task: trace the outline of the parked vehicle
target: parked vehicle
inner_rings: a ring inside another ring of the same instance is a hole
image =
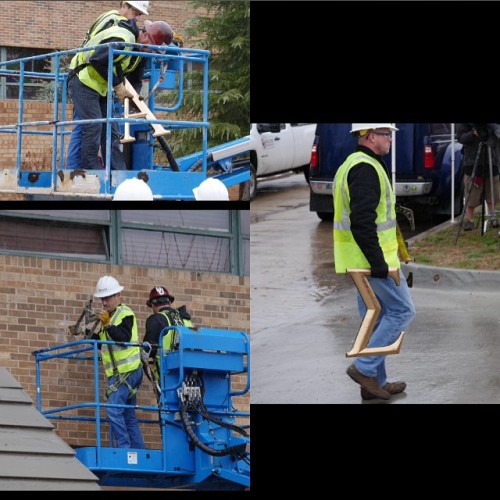
[[[276,123],[251,123],[250,138],[251,142],[250,151],[250,200],[254,199],[257,191],[257,179],[271,176],[288,172],[303,172],[307,182],[309,174],[309,165],[316,124],[306,124],[298,123],[294,124]]]
[[[395,154],[395,192],[398,203],[403,206],[412,203],[422,204],[429,207],[430,214],[442,217],[451,217],[452,149],[451,124],[445,123],[423,124],[397,123],[398,131],[395,135],[396,139],[392,149]],[[310,194],[310,211],[315,211],[321,220],[333,220],[332,182],[336,172],[347,156],[355,149],[356,141],[350,134],[351,124],[341,123],[323,123],[317,125],[311,157],[309,176]],[[463,208],[463,196],[461,166],[461,145],[455,142],[454,181],[454,215],[459,216]],[[384,159],[392,173],[392,151]]]

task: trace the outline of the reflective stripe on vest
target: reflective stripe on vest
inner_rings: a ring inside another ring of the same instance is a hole
[[[110,377],[114,375],[114,367],[110,351],[111,349],[118,373],[125,373],[133,371],[141,365],[140,348],[136,346],[129,347],[115,344],[113,345],[104,345],[101,351],[101,355],[106,376]],[[128,306],[122,304],[118,306],[110,319],[110,324],[114,326],[120,325],[124,318],[128,316],[133,316],[133,323],[132,334],[130,342],[135,343],[139,341],[137,322],[135,315]],[[106,341],[111,340],[103,327],[99,334],[100,339]]]
[[[112,10],[102,14],[98,17],[90,28],[82,45],[83,48],[90,38],[104,29],[107,29],[112,26],[116,26],[121,21],[129,21],[126,17],[120,15],[118,10]]]
[[[88,47],[101,45],[102,41],[111,38],[120,38],[126,43],[136,43],[135,35],[127,29],[119,26],[113,26],[100,32],[91,37],[85,46]],[[103,96],[107,95],[108,83],[91,65],[87,65],[78,74],[80,81]],[[118,54],[114,59],[113,72],[116,76],[116,70],[115,66],[117,63],[121,64],[122,71],[125,75],[137,67],[139,58],[123,54]],[[75,54],[69,68],[74,69],[80,65],[89,64],[90,57],[95,53],[95,49]],[[123,50],[133,50],[132,46],[124,46]]]
[[[179,320],[172,323],[169,313],[172,314],[172,311],[160,311],[159,314],[162,314],[167,320],[169,326],[175,325],[176,326],[185,326],[191,328],[195,327],[190,320],[184,319],[183,320],[178,311],[174,309],[176,313],[175,316]],[[172,329],[165,334],[163,338],[163,352],[169,352],[175,347],[175,343],[178,333],[177,331]],[[160,363],[160,350],[158,349],[155,359],[155,363],[153,373],[157,381],[159,379]]]
[[[191,320],[184,320],[180,315],[179,311],[175,310],[164,311],[160,311],[159,314],[162,314],[167,320],[169,326],[180,326],[193,327]],[[165,334],[163,338],[163,351],[165,352],[173,350],[174,345],[173,345],[178,332],[172,329]],[[174,322],[172,323],[171,319],[171,315],[174,316]],[[159,353],[157,353],[157,357],[159,358]]]
[[[378,239],[386,262],[390,268],[400,268],[396,232],[395,196],[384,168],[377,160],[363,152],[355,152],[348,157],[340,167],[334,179],[332,190],[334,207],[334,224],[333,228],[335,269],[337,273],[345,273],[348,268],[354,268],[369,269],[371,266],[356,242],[351,231],[350,216],[350,193],[347,179],[351,168],[360,163],[368,163],[374,167],[379,178],[380,188],[380,198],[376,211],[376,221]]]

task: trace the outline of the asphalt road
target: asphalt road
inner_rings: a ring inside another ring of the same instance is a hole
[[[477,404],[500,403],[500,372],[497,367],[500,356],[500,317],[498,313],[500,273],[434,268],[412,264],[403,267],[405,274],[413,271],[414,281],[412,293],[418,314],[405,335],[400,353],[388,356],[387,365],[389,380],[404,380],[408,385],[406,392],[387,401],[377,400],[362,402],[358,386],[344,372],[353,359],[345,357],[353,343],[361,321],[357,312],[354,286],[349,276],[335,274],[333,269],[331,224],[322,222],[308,208],[308,187],[302,175],[293,175],[282,179],[262,182],[256,199],[251,204],[251,272],[252,404],[314,404],[327,403],[350,404],[421,404],[436,403]]]

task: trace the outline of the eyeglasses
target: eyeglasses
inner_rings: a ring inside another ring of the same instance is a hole
[[[392,132],[383,133],[381,132],[372,132],[373,134],[378,135],[385,136],[387,138],[392,139]]]
[[[133,7],[128,4],[126,4],[128,8],[132,10],[137,17],[142,15],[143,13]]]
[[[110,300],[116,296],[118,294],[114,294],[106,297],[102,297],[101,300],[102,302],[106,301],[106,302]]]

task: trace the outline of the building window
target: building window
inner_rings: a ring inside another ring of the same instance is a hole
[[[88,260],[121,265],[132,265],[242,275],[249,275],[249,242],[250,238],[249,211],[207,210],[110,210],[0,210],[0,254],[26,255],[73,260]]]
[[[16,75],[0,76],[0,100],[15,99],[19,99],[19,73],[21,66],[19,62],[15,62],[4,65],[0,68],[16,72]],[[46,100],[45,95],[47,92],[47,82],[48,80],[31,76],[25,76],[24,81],[24,99],[31,100]],[[39,49],[12,47],[0,47],[0,61],[2,62],[34,57],[48,53],[46,49]],[[50,58],[42,58],[38,59],[28,59],[24,64],[24,72],[38,73],[51,73],[51,62]]]

